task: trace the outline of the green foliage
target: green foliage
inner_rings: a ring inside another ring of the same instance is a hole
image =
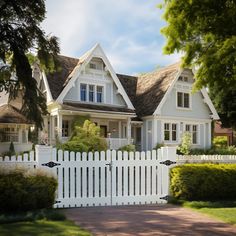
[[[71,151],[80,152],[101,151],[108,149],[107,148],[107,144],[105,139],[100,137],[100,127],[97,126],[92,122],[88,120],[85,120],[83,125],[82,127],[79,125],[75,124],[74,130],[74,134],[69,141],[64,144],[62,144],[60,148]]]
[[[38,209],[47,208],[51,208],[54,203],[55,197],[55,193],[57,185],[57,180],[53,177],[47,176],[39,172],[30,174],[26,174],[26,171],[15,170],[8,173],[1,171],[0,176],[0,190],[1,188],[0,197],[0,211],[4,212],[11,211],[22,211]]]
[[[236,127],[236,121],[234,118],[236,115],[236,106],[235,102],[236,94],[236,42],[236,31],[235,27],[236,9],[236,2],[229,0],[207,0],[193,0],[189,1],[183,0],[165,0],[161,7],[166,8],[163,16],[167,23],[161,32],[166,36],[167,41],[163,51],[167,54],[171,54],[175,52],[184,52],[182,67],[192,67],[198,69],[195,75],[196,80],[195,85],[195,90],[199,89],[203,86],[209,86],[211,97],[215,106],[219,112],[224,124]]]
[[[15,154],[15,150],[13,142],[11,142],[9,147],[9,151],[10,155],[14,155]]]
[[[179,150],[181,154],[188,155],[190,152],[192,141],[192,136],[190,132],[184,132],[184,134],[183,134],[180,146],[178,147],[178,151]]]
[[[214,137],[213,141],[213,145],[218,148],[225,148],[227,145],[227,136],[216,136],[218,137]]]
[[[135,150],[135,145],[129,144],[130,145],[126,145],[119,148],[118,150],[123,151],[131,152],[135,152],[136,148]]]
[[[32,76],[32,71],[30,61],[32,61],[32,57],[28,57],[28,53],[33,50],[38,52],[37,56],[44,69],[48,69],[50,71],[57,65],[56,56],[59,51],[58,41],[56,37],[52,36],[46,36],[44,31],[40,27],[41,22],[44,20],[46,11],[45,6],[45,0],[25,1],[26,0],[10,1],[2,0],[0,6],[0,10],[1,14],[0,19],[0,58],[4,63],[4,65],[0,67],[0,91],[4,89],[9,93],[11,98],[14,98],[19,95],[19,89],[21,88],[23,104],[22,108],[22,112],[30,121],[34,121],[40,129],[42,126],[42,115],[47,114],[46,100],[44,96],[38,88],[36,80]],[[11,74],[15,74],[16,79],[12,79]]]
[[[236,192],[236,164],[187,164],[178,166],[171,169],[170,176],[170,187],[173,197],[178,198],[176,199],[191,200],[235,200]]]
[[[236,155],[236,147],[234,146],[227,146],[229,147],[220,148],[214,147],[210,149],[205,150],[203,149],[191,149],[189,154],[192,155],[201,155],[205,154],[206,155]]]

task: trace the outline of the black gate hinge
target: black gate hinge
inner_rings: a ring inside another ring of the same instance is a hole
[[[173,164],[176,164],[176,162],[169,160],[165,160],[167,161],[160,162],[160,164],[165,164],[163,165],[169,166]]]
[[[61,165],[60,163],[56,163],[51,161],[47,163],[43,163],[42,166],[46,166],[50,168],[54,168],[53,167]]]
[[[167,195],[163,197],[160,197],[161,200],[165,200],[168,201],[170,196],[168,195]]]

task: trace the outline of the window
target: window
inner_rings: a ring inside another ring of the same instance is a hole
[[[165,123],[164,126],[164,140],[167,141],[177,141],[177,124],[175,123]]]
[[[190,108],[190,97],[189,93],[177,92],[177,106],[183,108]]]
[[[89,100],[90,102],[94,102],[94,85],[89,85]]]
[[[186,124],[185,129],[185,131],[190,132],[192,137],[192,144],[197,144],[198,142],[197,143],[198,135],[198,127],[199,126],[195,125]]]
[[[89,66],[91,69],[96,69],[96,64],[94,63],[90,63]]]
[[[103,87],[101,86],[97,86],[97,101],[98,103],[102,103],[103,99]]]
[[[69,135],[69,121],[67,120],[62,120],[62,137],[68,137]]]
[[[0,130],[0,141],[3,142],[18,142],[19,140],[19,128],[15,127],[7,127]]]
[[[87,85],[85,84],[81,84],[80,87],[80,100],[82,101],[86,101],[87,99]]]

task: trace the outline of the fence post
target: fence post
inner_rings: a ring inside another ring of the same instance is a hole
[[[49,163],[52,161],[52,150],[53,150],[52,146],[40,145],[36,145],[35,148],[35,155],[38,168],[46,170],[49,168],[45,168],[48,166],[43,165]]]
[[[177,157],[176,152],[176,147],[162,147],[161,150],[161,157],[162,161],[159,163],[163,165],[163,170],[162,174],[163,180],[163,186],[161,195],[163,196],[161,198],[165,204],[166,200],[167,201],[170,194],[170,182],[169,171],[172,166],[173,168],[173,164],[176,164]]]

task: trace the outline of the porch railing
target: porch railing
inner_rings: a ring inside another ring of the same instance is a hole
[[[107,148],[116,150],[119,149],[121,147],[129,144],[128,139],[122,138],[108,138],[106,139],[108,146],[109,147]]]

